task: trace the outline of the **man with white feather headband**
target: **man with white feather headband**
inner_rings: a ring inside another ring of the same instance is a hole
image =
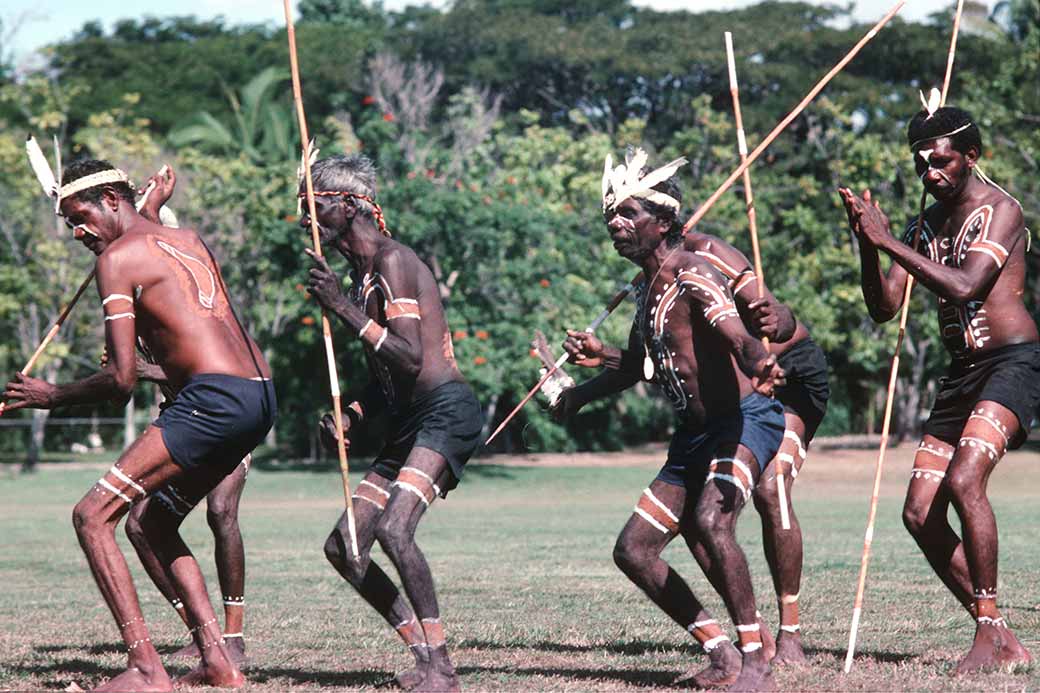
[[[197,562],[179,535],[179,527],[190,510],[238,466],[238,462],[262,440],[274,421],[276,403],[268,364],[235,315],[217,263],[195,231],[170,228],[154,221],[161,213],[153,208],[144,217],[134,204],[135,196],[125,173],[100,160],[80,160],[54,177],[37,148],[29,147],[32,166],[75,238],[97,257],[95,269],[105,328],[107,364],[98,372],[79,381],[57,385],[19,374],[4,390],[9,409],[58,407],[106,401],[126,401],[139,377],[135,349],[139,342],[154,358],[177,397],[74,507],[73,523],[96,582],[127,647],[127,669],[98,688],[103,691],[165,691],[174,687],[149,636],[129,569],[113,535],[116,525],[135,503],[150,499],[139,520],[145,540],[185,607],[186,618],[203,661],[178,682],[183,685],[240,686],[245,683],[222,636]]]
[[[998,535],[995,515],[987,497],[988,478],[1007,450],[1022,446],[1040,401],[1040,334],[1023,302],[1028,236],[1020,203],[981,172],[982,133],[969,113],[956,107],[939,107],[939,90],[934,91],[908,125],[908,140],[918,176],[936,203],[922,211],[923,224],[913,217],[902,242],[891,234],[889,221],[868,189],[860,197],[847,188],[839,188],[852,230],[860,241],[863,294],[871,317],[882,323],[899,313],[910,274],[938,297],[939,334],[952,360],[938,392],[915,457],[903,513],[904,522],[937,575],[975,621],[974,643],[955,669],[960,674],[1031,662],[1031,658],[997,608]],[[960,521],[962,537],[950,526],[947,512],[952,505]],[[893,261],[887,272],[882,271],[879,250]]]
[[[711,666],[694,680],[697,685],[732,685],[732,690],[758,690],[771,684],[771,670],[763,645],[749,569],[735,534],[736,522],[766,464],[776,455],[785,431],[783,408],[773,397],[774,389],[783,383],[783,371],[758,339],[747,332],[725,275],[700,255],[684,247],[680,221],[681,196],[675,175],[684,158],[648,173],[646,153],[638,149],[616,168],[608,156],[603,184],[603,214],[616,252],[641,267],[648,281],[637,287],[637,310],[626,350],[599,349],[590,354],[588,343],[564,345],[579,360],[599,359],[606,371],[561,395],[555,408],[560,418],[572,415],[590,401],[619,392],[643,380],[656,382],[677,412],[678,422],[664,466],[642,495],[616,543],[614,557],[619,568],[669,616],[693,634],[709,654]],[[710,577],[737,628],[742,656],[733,648],[725,634],[692,593],[686,582],[661,557],[662,550],[681,534],[694,556],[710,566]]]

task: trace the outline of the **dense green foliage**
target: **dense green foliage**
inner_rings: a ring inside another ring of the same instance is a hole
[[[598,193],[603,156],[631,144],[645,146],[657,160],[685,154],[692,164],[682,172],[686,211],[708,196],[738,162],[721,32],[734,31],[745,124],[752,147],[864,33],[840,8],[771,1],[734,12],[655,12],[621,1],[459,0],[444,12],[418,6],[394,13],[354,0],[308,0],[300,4],[298,36],[307,118],[323,152],[363,151],[381,167],[380,199],[394,235],[416,248],[440,280],[460,362],[489,412],[500,418],[538,377],[527,345],[536,328],[558,340],[564,328],[583,326],[636,269],[614,255],[601,222]],[[108,33],[92,23],[51,52],[48,70],[26,75],[7,67],[0,91],[0,285],[0,368],[7,374],[19,369],[40,331],[89,266],[81,248],[53,233],[54,221],[19,151],[25,131],[62,137],[65,158],[86,154],[110,158],[141,180],[167,160],[181,177],[172,205],[185,223],[197,227],[217,252],[243,316],[275,365],[282,412],[277,438],[292,456],[311,452],[316,415],[327,406],[316,312],[302,289],[306,235],[295,223],[294,178],[299,141],[292,118],[285,30],[269,26],[237,26],[186,18],[124,21]],[[893,20],[752,168],[767,282],[809,327],[829,355],[835,397],[823,433],[876,431],[896,326],[872,324],[862,304],[857,253],[834,189],[838,184],[872,188],[898,227],[913,212],[920,193],[902,135],[905,121],[918,109],[917,90],[942,82],[951,22],[943,12],[924,25]],[[959,44],[950,102],[976,112],[986,141],[986,172],[1021,200],[1033,227],[1040,198],[1040,96],[1036,87],[1040,44],[1036,0],[1001,3],[996,22],[968,24]],[[505,449],[609,448],[663,437],[671,419],[666,407],[640,390],[589,408],[565,429],[531,406],[501,442]],[[934,301],[922,291],[915,298],[897,406],[896,431],[910,435],[918,424],[946,358],[935,335]],[[88,296],[53,356],[47,377],[63,380],[84,374],[101,345],[96,300]],[[737,186],[718,203],[699,228],[748,249],[742,192]],[[337,333],[342,379],[350,388],[364,377],[359,350],[349,334]],[[626,336],[632,304],[625,304],[602,330],[615,343]],[[1033,270],[1028,292],[1033,307],[1040,292]],[[1,448],[23,445],[6,435]]]

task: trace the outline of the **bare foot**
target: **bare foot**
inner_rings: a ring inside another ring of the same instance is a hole
[[[727,641],[720,644],[708,652],[709,666],[693,674],[688,673],[683,675],[673,683],[673,687],[680,688],[691,687],[703,689],[717,689],[731,684],[737,680],[742,667],[742,657],[732,643]]]
[[[806,663],[807,659],[802,647],[800,633],[792,633],[781,630],[777,636],[776,645],[776,653],[770,661],[772,665],[802,665]]]
[[[147,675],[140,668],[132,667],[111,679],[94,690],[101,692],[138,692],[169,691],[173,690],[173,684],[162,666]]]
[[[1003,639],[1003,646],[1000,653],[1000,662],[1002,666],[1013,667],[1020,665],[1028,665],[1032,663],[1032,658],[1030,654],[1019,641],[1013,632],[1009,628],[1005,628],[1002,633]]]
[[[188,687],[205,686],[224,688],[239,688],[245,685],[246,681],[244,677],[236,667],[220,668],[208,665],[203,661],[198,666],[174,681],[174,687],[179,689]]]
[[[736,692],[769,691],[775,690],[775,684],[769,662],[765,655],[764,649],[753,653],[743,655],[743,663],[739,677],[727,690]]]
[[[393,680],[395,684],[403,690],[410,691],[417,687],[423,681],[424,673],[421,667],[417,664],[416,666],[396,674]]]
[[[457,692],[461,690],[459,681],[454,668],[448,660],[436,662],[430,662],[427,666],[418,685],[411,689],[417,693],[438,692]]]
[[[967,654],[962,658],[956,667],[955,674],[959,675],[996,669],[1001,665],[1000,653],[1003,648],[1004,639],[1002,633],[1006,628],[988,623],[977,624],[975,637],[971,648]]]
[[[768,625],[762,616],[758,616],[758,622],[760,629],[760,634],[763,646],[761,652],[765,657],[766,661],[770,661],[777,653],[777,645]]]

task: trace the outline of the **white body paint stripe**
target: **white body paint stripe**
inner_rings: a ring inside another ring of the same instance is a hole
[[[641,517],[656,529],[665,534],[669,533],[668,529],[639,507],[635,507],[634,510],[635,514]]]
[[[408,470],[419,475],[429,481],[436,495],[440,495],[440,489],[433,478],[430,475],[415,467],[409,466],[404,466],[401,471]]]
[[[758,650],[762,648],[763,644],[760,642],[753,642],[741,646],[741,651],[745,653],[750,653]]]
[[[125,318],[135,319],[135,313],[131,312],[124,312],[105,317],[105,321],[111,321],[120,319]]]
[[[396,315],[389,317],[388,316],[388,320],[405,319],[409,319],[422,320],[421,315],[409,313],[404,314]]]
[[[385,505],[379,503],[373,499],[363,496],[354,495],[351,497],[355,500],[360,500],[365,501],[375,506],[381,510],[385,510]]]
[[[133,501],[119,489],[118,489],[106,480],[103,478],[96,483],[120,498],[128,504],[132,504]]]
[[[722,634],[702,643],[702,647],[706,653],[714,649],[723,642],[729,641],[728,635]]]
[[[374,351],[378,352],[385,341],[389,330],[384,330],[379,339],[374,346]]]
[[[679,522],[679,518],[653,494],[651,490],[647,488],[644,493],[652,503],[663,511],[670,519],[678,524]]]
[[[110,302],[117,300],[124,300],[133,303],[133,298],[127,295],[114,293],[103,299],[102,304],[103,306],[108,304]]]
[[[735,627],[738,632],[756,632],[760,631],[760,624],[756,623],[755,624],[745,625],[736,624]]]
[[[800,629],[800,624],[789,625],[785,625],[781,624],[780,629],[783,631],[791,633],[797,633]]]
[[[366,480],[362,480],[359,485],[367,486],[372,488],[385,497],[388,498],[390,497],[390,493],[384,489],[373,483]]]
[[[710,472],[706,478],[706,482],[715,479],[730,483],[738,487],[745,499],[751,494],[748,491],[741,480],[733,476],[725,474],[721,474],[716,472]]]
[[[134,481],[127,475],[122,472],[119,468],[113,465],[109,471],[119,479],[130,486],[143,495],[148,495],[145,489]]]
[[[428,507],[430,503],[426,498],[424,493],[413,485],[406,483],[408,482],[395,481],[392,485],[414,494],[420,498],[424,505]]]

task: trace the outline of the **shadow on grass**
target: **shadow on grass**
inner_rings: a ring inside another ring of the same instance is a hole
[[[257,684],[284,679],[294,685],[317,684],[323,687],[333,687],[354,688],[368,686],[379,686],[390,683],[394,676],[394,672],[380,670],[338,671],[326,671],[273,667],[251,666],[244,670],[247,680],[251,683]]]
[[[605,652],[629,655],[640,655],[658,652],[668,652],[693,653],[699,650],[687,644],[662,643],[653,641],[639,640],[601,644],[572,644],[548,641],[544,641],[533,643],[505,643],[481,640],[465,639],[458,643],[458,648],[469,648],[479,650],[492,650],[496,649],[511,650],[532,650],[563,653],[572,652]]]
[[[898,664],[920,658],[919,654],[902,653],[898,652],[863,650],[857,650],[855,654],[857,658],[866,658],[871,659],[877,662],[885,663]],[[806,647],[804,652],[808,655],[831,655],[843,661],[847,653],[847,649],[843,648],[828,648]]]
[[[19,666],[12,666],[7,670],[17,675],[27,676],[31,675],[42,678],[51,678],[59,674],[63,683],[57,681],[46,685],[58,688],[63,688],[68,685],[67,681],[75,681],[81,685],[95,685],[83,679],[91,678],[95,681],[105,678],[110,678],[122,672],[121,668],[102,665],[94,661],[77,658],[59,660],[44,664],[33,664],[29,663]]]
[[[44,653],[48,654],[73,650],[93,655],[116,653],[125,653],[126,649],[125,644],[112,642],[113,643],[100,643],[88,646],[84,646],[80,644],[69,644],[39,645],[33,648],[33,652]]]
[[[617,669],[532,667],[458,667],[458,674],[474,674],[489,673],[508,674],[520,676],[532,676],[563,677],[573,679],[591,681],[614,681],[640,687],[670,687],[682,673],[670,670],[648,669],[615,670]]]

